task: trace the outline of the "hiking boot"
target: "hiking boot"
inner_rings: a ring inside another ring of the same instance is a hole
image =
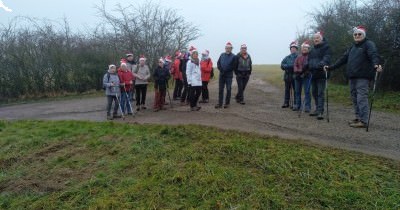
[[[215,105],[215,109],[221,109],[222,107],[222,105]]]
[[[357,128],[366,128],[367,124],[366,126],[366,123],[361,122],[363,121],[358,121],[358,122],[350,124],[350,127]]]
[[[285,104],[280,107],[282,108],[288,108],[290,106],[287,104]]]
[[[222,107],[225,109],[229,108],[229,104],[226,104]]]
[[[357,123],[361,120],[358,119],[354,119],[349,121],[348,122],[349,125]]]
[[[146,110],[147,108],[144,104],[143,106],[142,104],[141,109]]]
[[[243,105],[247,104],[243,101],[238,102],[242,105]]]
[[[156,108],[152,111],[157,112],[161,111],[160,110],[159,108]]]
[[[138,106],[136,110],[136,111],[140,111],[140,107]]]
[[[310,110],[306,110],[303,112],[307,113],[310,113]]]
[[[122,118],[122,115],[118,114],[113,114],[113,118]]]
[[[312,112],[314,113],[309,114],[309,116],[314,116],[314,117],[319,115],[319,112],[317,111]]]
[[[295,111],[299,111],[301,109],[299,108],[294,108],[291,110]]]
[[[126,115],[131,116],[134,114],[132,113],[131,112]]]
[[[319,113],[317,117],[317,120],[323,120],[324,118],[323,114],[321,113]]]
[[[206,103],[205,100],[201,100],[201,101],[198,102],[200,103]]]
[[[107,120],[113,120],[113,116],[109,114],[107,114]]]
[[[198,107],[193,107],[192,106],[191,111],[198,111],[202,108],[200,107],[196,106]]]

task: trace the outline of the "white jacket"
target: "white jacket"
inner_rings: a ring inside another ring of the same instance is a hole
[[[201,72],[200,65],[197,65],[191,62],[193,61],[189,60],[187,63],[187,67],[186,71],[188,84],[192,86],[202,86]]]

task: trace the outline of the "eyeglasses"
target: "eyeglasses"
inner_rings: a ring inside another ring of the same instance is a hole
[[[362,36],[362,34],[360,33],[356,33],[352,35],[355,37],[358,36]]]

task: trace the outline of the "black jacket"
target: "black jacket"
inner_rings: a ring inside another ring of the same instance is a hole
[[[358,78],[373,79],[374,75],[374,66],[379,64],[380,61],[375,44],[371,41],[365,38],[362,42],[358,43],[354,43],[342,56],[331,68],[334,69],[338,68],[343,65],[347,63],[347,67],[346,72],[348,79]]]
[[[220,72],[220,76],[229,77],[233,77],[233,73],[235,70],[237,65],[236,62],[236,55],[235,55],[232,53],[228,54],[226,53],[222,53],[219,58],[217,64],[218,69]]]
[[[252,71],[252,60],[250,54],[246,54],[248,55],[247,59],[243,58],[242,54],[240,53],[239,52],[236,56],[235,67],[234,72],[236,76],[247,76],[251,75]],[[240,62],[241,61],[243,62]]]
[[[165,90],[167,87],[167,83],[170,77],[170,73],[169,72],[166,68],[163,68],[159,66],[154,70],[153,76],[155,83],[155,88],[161,90]]]
[[[326,66],[330,65],[331,59],[331,50],[327,42],[323,41],[320,45],[315,45],[313,49],[310,52],[308,58],[308,68],[311,72],[313,76],[313,79],[324,79],[326,78],[325,73],[323,69],[324,66]]]

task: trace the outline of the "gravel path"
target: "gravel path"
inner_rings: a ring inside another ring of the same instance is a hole
[[[393,159],[400,160],[400,116],[381,112],[374,112],[370,127],[370,132],[366,133],[364,129],[355,129],[348,126],[347,121],[353,119],[353,113],[351,108],[336,104],[330,104],[331,122],[319,121],[305,114],[299,119],[297,112],[279,108],[282,102],[282,90],[259,79],[265,76],[260,73],[255,73],[250,80],[248,88],[245,93],[247,105],[241,105],[233,102],[229,109],[214,110],[217,94],[217,85],[215,80],[210,85],[211,102],[203,106],[200,112],[189,112],[189,108],[185,106],[179,106],[178,102],[174,102],[174,107],[167,106],[168,110],[155,113],[150,109],[140,112],[134,117],[128,118],[120,122],[164,124],[198,124],[248,132],[254,132],[259,134],[277,136],[288,139],[361,152]],[[105,97],[77,99],[72,100],[15,105],[0,108],[0,119],[6,119],[10,120],[23,119],[68,120],[80,120],[105,121],[104,109],[105,105]],[[149,92],[148,99],[149,109],[152,105],[154,94]],[[234,81],[233,95],[237,92]]]

